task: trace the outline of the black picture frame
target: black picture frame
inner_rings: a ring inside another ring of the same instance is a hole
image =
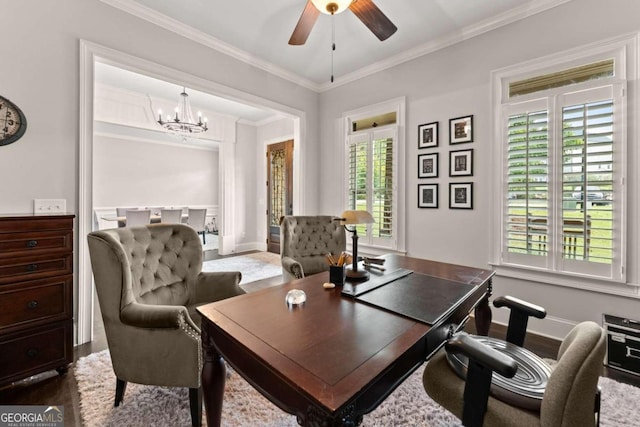
[[[449,120],[449,141],[450,145],[462,143],[468,143],[473,142],[473,115],[464,116],[455,118]]]
[[[461,183],[449,183],[449,209],[473,209],[473,182],[465,182]]]
[[[418,178],[434,178],[438,177],[439,159],[439,153],[431,153],[429,154],[422,154],[418,156]]]
[[[439,122],[431,122],[433,123],[422,124],[418,126],[418,148],[420,149],[437,147],[439,144]]]
[[[456,150],[450,151],[449,160],[449,176],[452,177],[469,176],[473,176],[473,149],[467,149],[465,150]]]
[[[418,184],[418,208],[438,208],[438,202],[439,198],[438,189],[438,184]]]

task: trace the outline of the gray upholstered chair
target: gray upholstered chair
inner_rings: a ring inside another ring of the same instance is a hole
[[[280,229],[281,259],[283,270],[283,278],[289,280],[301,278],[310,275],[329,270],[325,256],[329,253],[338,257],[346,248],[346,240],[344,228],[335,216],[284,216],[281,222]]]
[[[550,373],[537,406],[533,408],[530,401],[525,402],[522,396],[516,393],[490,392],[492,377],[496,372],[508,378],[513,377],[520,363],[509,357],[504,353],[482,343],[476,337],[464,334],[455,335],[427,364],[423,376],[424,387],[430,397],[462,420],[465,426],[505,426],[582,427],[598,425],[599,399],[598,380],[602,370],[606,343],[604,330],[594,322],[586,321],[575,326],[561,343],[557,359],[549,368]],[[447,353],[451,355],[462,355],[470,360],[465,380],[455,373]],[[534,377],[529,370],[521,375]]]
[[[239,286],[241,272],[201,272],[203,254],[200,240],[193,228],[183,224],[153,224],[135,228],[120,228],[92,232],[88,236],[91,263],[113,368],[117,378],[115,406],[119,405],[123,398],[127,382],[149,385],[188,387],[193,426],[201,425],[202,405],[201,382],[202,356],[200,332],[200,316],[195,310],[197,306],[245,293]]]

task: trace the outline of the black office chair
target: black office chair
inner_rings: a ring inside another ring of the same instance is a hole
[[[599,425],[600,396],[597,385],[605,353],[605,334],[603,329],[594,322],[583,322],[574,327],[561,343],[557,363],[551,366],[534,354],[521,347],[524,342],[529,316],[544,318],[547,312],[542,308],[511,297],[502,297],[493,302],[496,307],[509,307],[511,312],[506,341],[460,333],[448,340],[444,349],[439,352],[428,362],[423,378],[425,390],[437,402],[457,416],[466,427],[484,426],[580,426]]]

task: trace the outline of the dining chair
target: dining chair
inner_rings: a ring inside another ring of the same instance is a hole
[[[138,208],[136,207],[117,207],[116,210],[116,216],[120,218],[121,217],[126,217],[126,212],[129,210],[138,210]],[[125,227],[127,222],[123,221],[118,221],[118,227]]]
[[[145,207],[145,209],[147,209],[151,211],[151,215],[154,216],[160,216],[161,214],[161,210],[164,209],[164,206],[160,207]]]
[[[194,228],[197,233],[202,235],[203,244],[206,244],[205,233],[206,209],[195,209],[189,208],[188,211],[187,224],[193,228]]]
[[[126,210],[126,227],[133,227],[150,224],[151,211],[147,209],[142,210]]]
[[[161,219],[161,223],[173,223],[171,224],[181,223],[182,217],[182,209],[162,209],[160,212]]]

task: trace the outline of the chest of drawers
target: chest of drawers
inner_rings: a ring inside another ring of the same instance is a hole
[[[57,369],[60,374],[67,372],[67,367],[73,360],[73,215],[0,215],[0,386],[52,369]]]

